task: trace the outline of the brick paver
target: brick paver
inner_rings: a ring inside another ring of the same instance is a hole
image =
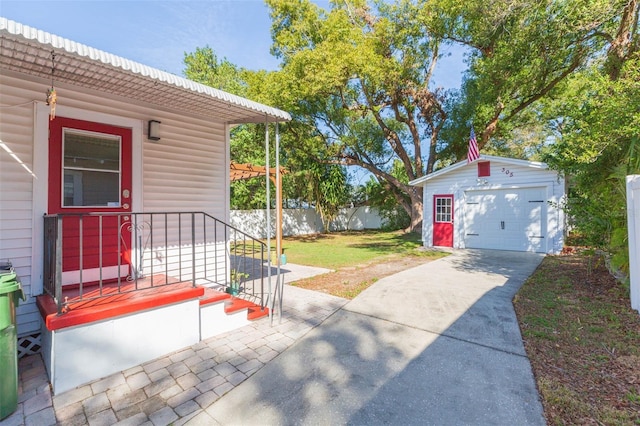
[[[3,420],[2,425],[100,425],[183,424],[188,420],[193,424],[210,424],[211,418],[205,410],[226,393],[243,382],[249,377],[344,305],[348,300],[320,293],[287,286],[285,290],[285,301],[281,322],[275,317],[272,324],[267,317],[239,329],[207,339],[192,346],[52,397],[41,355],[32,355],[21,359],[19,363],[19,406],[15,413]]]

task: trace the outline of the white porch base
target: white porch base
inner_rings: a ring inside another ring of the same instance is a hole
[[[47,306],[47,296],[38,303],[42,310],[54,310],[43,322],[41,338],[41,351],[54,394],[58,394],[127,369],[153,360],[192,345],[198,342],[250,324],[252,320],[268,315],[268,310],[257,314],[258,305],[239,299],[232,299],[224,293],[204,294],[187,287],[189,293],[170,297],[168,304],[160,304],[154,307],[143,304],[141,309],[130,313],[120,314],[122,306],[114,306],[114,315],[104,320],[92,319],[92,314],[98,315],[101,311],[81,313],[77,312],[75,317],[56,316],[55,306]],[[150,297],[156,303],[162,303],[163,292]]]
[[[247,317],[247,310],[245,309],[231,313],[225,313],[224,309],[225,301],[215,303],[207,304],[200,307],[200,335],[201,341],[229,331],[240,328],[251,323]]]
[[[50,331],[43,324],[42,335],[42,353],[54,393],[57,394],[98,379],[149,361],[166,354],[197,343],[200,337],[199,299],[194,299],[97,322]]]

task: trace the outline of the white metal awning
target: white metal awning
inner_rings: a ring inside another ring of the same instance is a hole
[[[150,104],[160,108],[184,112],[231,124],[248,123],[280,122],[292,120],[287,112],[222,91],[85,45],[0,17],[0,68],[41,78],[51,80],[52,68],[52,55],[55,55],[55,81],[114,95]]]

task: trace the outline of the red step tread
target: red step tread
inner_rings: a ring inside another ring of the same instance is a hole
[[[262,308],[258,305],[252,302],[243,299],[237,298],[232,298],[230,302],[225,305],[225,313],[230,314],[244,309],[248,309],[247,318],[250,320],[255,320],[263,317],[268,315],[268,308]]]
[[[50,296],[46,295],[38,296],[37,305],[48,329],[53,330],[89,323],[168,304],[192,298],[198,298],[200,306],[225,301],[225,313],[229,314],[247,308],[247,317],[250,321],[259,319],[268,315],[269,310],[249,301],[232,296],[228,293],[205,287],[193,287],[184,283],[179,284],[147,289],[136,292],[118,294],[88,301],[77,301],[69,305],[70,310],[59,316],[57,314],[57,307]]]
[[[205,287],[204,290],[204,295],[200,299],[200,306],[205,306],[203,305],[211,304],[226,300],[231,298],[231,295],[225,292]]]
[[[256,320],[264,317],[268,315],[269,313],[269,309],[265,307],[266,308],[262,309],[258,306],[255,308],[251,308],[248,310],[248,314],[247,316],[250,321]]]
[[[136,312],[192,299],[198,299],[204,292],[202,287],[194,287],[187,283],[178,284],[146,289],[128,293],[116,294],[88,301],[76,301],[68,305],[68,311],[61,315],[57,315],[57,308],[51,296],[45,294],[37,297],[37,306],[44,320],[46,327],[51,331],[73,326],[85,324]]]
[[[231,298],[225,305],[225,313],[229,314],[244,309],[255,308],[257,305],[254,303],[243,299],[237,298]]]

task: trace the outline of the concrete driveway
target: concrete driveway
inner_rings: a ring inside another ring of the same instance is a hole
[[[474,250],[462,250],[442,259],[381,279],[236,388],[191,419],[187,424],[317,424],[321,425],[360,424],[451,424],[544,425],[545,421],[528,358],[526,357],[511,300],[523,282],[536,268],[544,256],[528,253]]]

